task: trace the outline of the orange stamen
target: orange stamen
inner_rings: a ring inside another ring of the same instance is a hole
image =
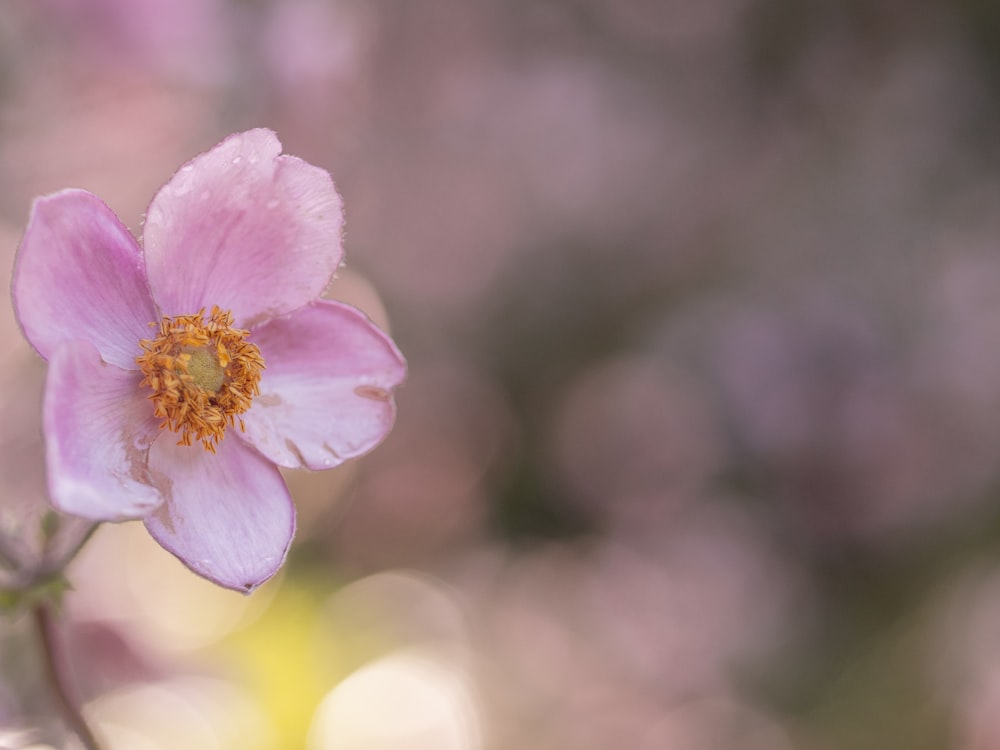
[[[249,409],[254,396],[259,395],[259,383],[264,364],[259,348],[246,340],[249,331],[233,328],[233,313],[214,307],[206,319],[204,308],[196,314],[162,318],[159,324],[159,336],[138,342],[144,353],[135,359],[144,376],[139,386],[151,388],[155,416],[164,419],[159,428],[181,433],[178,445],[192,445],[194,440],[200,440],[206,450],[214,453],[228,426],[246,430],[241,415]]]

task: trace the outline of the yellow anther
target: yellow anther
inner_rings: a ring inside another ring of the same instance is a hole
[[[246,340],[249,331],[233,328],[233,313],[214,307],[206,319],[204,308],[196,314],[161,318],[158,337],[138,342],[144,353],[135,359],[144,376],[140,386],[151,388],[155,416],[164,419],[159,427],[180,433],[179,445],[192,445],[194,440],[200,440],[205,448],[212,452],[224,436],[227,426],[245,429],[241,415],[249,409],[254,396],[259,395],[259,383],[264,364],[259,348]]]

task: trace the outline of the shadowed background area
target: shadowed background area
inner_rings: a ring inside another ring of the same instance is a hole
[[[8,0],[0,17],[0,249],[9,269],[33,196],[72,186],[97,192],[136,233],[151,195],[182,163],[235,130],[273,127],[289,152],[331,171],[347,206],[346,264],[328,295],[355,304],[392,333],[410,363],[393,434],[368,457],[325,473],[289,473],[300,527],[284,572],[248,599],[198,580],[133,524],[103,526],[71,569],[64,627],[86,713],[111,749],[634,750],[1000,749],[1000,37],[1000,12],[989,2],[850,0]],[[0,317],[0,536],[9,554],[31,560],[45,503],[40,417],[44,365],[22,341],[7,302]],[[73,748],[53,712],[27,620],[0,622],[0,745],[15,748]]]

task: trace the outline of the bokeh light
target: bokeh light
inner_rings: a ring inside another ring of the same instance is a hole
[[[480,746],[474,710],[463,680],[446,664],[428,654],[417,652],[399,652],[387,656],[358,670],[331,691],[319,705],[309,735],[308,750],[335,750],[339,748],[356,748],[360,750],[387,750],[404,747],[420,750],[479,750]]]

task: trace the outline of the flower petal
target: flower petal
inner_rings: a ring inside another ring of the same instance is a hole
[[[276,467],[240,440],[229,437],[218,445],[216,454],[209,453],[199,445],[177,446],[171,435],[165,434],[150,449],[150,468],[160,479],[165,501],[159,510],[144,521],[151,535],[193,571],[225,587],[248,593],[275,573],[284,560],[295,530],[295,513],[287,487]]]
[[[135,358],[139,353],[138,340],[150,336],[148,324],[158,319],[144,274],[140,250],[136,241],[107,205],[94,195],[82,190],[65,190],[36,200],[15,262],[12,291],[16,313],[27,338],[43,358],[48,359],[61,343],[71,340],[85,340],[93,343],[106,361],[127,369],[136,369]]]
[[[391,391],[405,379],[406,362],[389,337],[356,308],[322,299],[286,317],[272,320],[251,332],[250,339],[260,347],[266,366],[260,384],[261,392],[244,418],[246,429],[245,438],[270,459],[285,467],[329,468],[370,450],[386,436],[396,416]]]
[[[121,520],[145,516],[161,503],[161,495],[150,483],[146,460],[149,447],[159,432],[150,403],[139,390],[139,374],[104,363],[97,349],[87,341],[66,343],[54,350],[50,356],[43,415],[50,497],[54,506],[67,513],[95,520]]]
[[[279,156],[281,145],[272,131],[259,129],[233,135],[186,165],[155,196],[148,211],[144,231],[144,249],[153,296],[164,315],[192,314],[215,305],[233,312],[237,325],[244,328],[299,308],[321,294],[341,261],[342,204],[328,173],[291,156]]]

